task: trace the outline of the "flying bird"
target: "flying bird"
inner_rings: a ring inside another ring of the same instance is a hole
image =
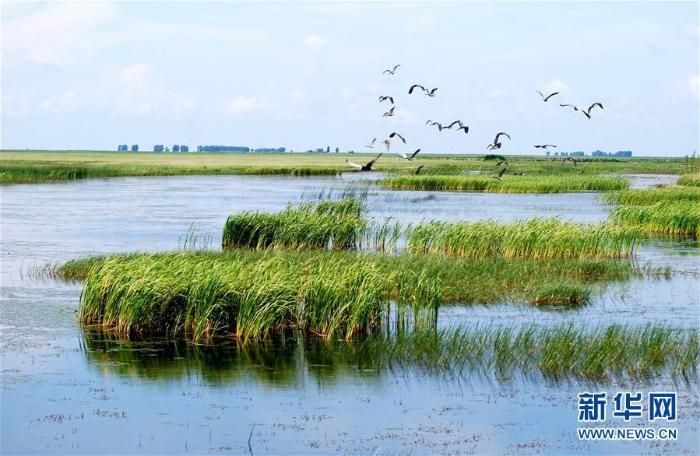
[[[428,120],[426,123],[427,125],[436,126],[438,127],[439,131],[443,131],[441,130],[446,127],[443,127],[439,122],[431,121],[433,120]]]
[[[542,145],[534,145],[535,148],[539,148],[546,149],[549,147],[553,147],[555,148],[558,146],[549,144],[544,144]]]
[[[388,69],[383,71],[383,74],[387,74],[394,75],[396,71],[396,70],[402,65],[398,64],[394,66],[393,69]]]
[[[383,116],[384,117],[390,117],[394,116],[394,113],[395,107],[392,107],[389,111],[384,113]]]
[[[425,94],[430,97],[434,97],[436,96],[436,92],[438,89],[439,88],[434,88],[429,91],[424,89]]]
[[[538,89],[537,93],[542,97],[544,102],[546,102],[552,97],[559,94],[561,92],[554,92],[546,96],[541,92]]]
[[[373,166],[377,160],[381,157],[382,153],[380,153],[372,160],[367,163],[368,164],[362,165],[358,164],[346,159],[346,163],[350,166],[360,170],[363,171],[371,171]]]
[[[413,160],[418,153],[419,153],[421,149],[418,149],[412,153],[410,156],[405,153],[400,153],[398,154],[401,159],[404,159],[408,161],[413,161]]]
[[[509,135],[507,133],[503,132],[499,132],[496,136],[493,142],[494,143],[489,145],[488,144],[487,149],[492,150],[500,149],[502,145],[498,138],[501,136],[506,136],[509,140],[511,139]]]
[[[579,108],[573,105],[569,104],[559,104],[560,107],[569,107],[573,108],[574,111],[579,111]]]
[[[394,132],[392,132],[389,136],[389,138],[399,137],[405,145],[406,141],[404,137],[398,133]]]
[[[425,165],[420,165],[415,169],[414,174],[416,175],[420,174],[421,170],[423,169]]]
[[[589,119],[591,118],[591,114],[590,116],[591,111],[594,107],[598,107],[601,109],[603,109],[603,105],[599,102],[595,102],[597,103],[593,103],[587,110],[578,109]]]
[[[385,139],[383,142],[383,144],[385,145],[387,152],[390,148],[391,141],[389,139]]]
[[[392,105],[394,104],[394,100],[392,96],[380,96],[379,98],[379,102],[383,102],[388,100]]]
[[[426,90],[422,85],[418,84],[413,84],[409,89],[408,94],[412,94],[414,90],[414,89],[419,88],[425,92],[426,92]]]
[[[364,147],[369,148],[374,148],[374,144],[376,143],[377,138],[376,137],[371,140],[370,144],[369,144]]]
[[[458,124],[461,128],[463,125],[463,124],[461,120],[456,120],[454,121],[444,128],[451,129],[454,125]]]

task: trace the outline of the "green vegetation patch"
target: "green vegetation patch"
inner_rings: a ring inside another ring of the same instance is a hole
[[[222,248],[250,248],[257,249],[280,248],[299,250],[315,248],[320,249],[330,248],[339,250],[356,248],[364,230],[366,223],[362,216],[366,210],[364,203],[354,199],[346,199],[339,201],[327,201],[316,204],[310,203],[288,208],[283,212],[271,214],[265,213],[242,213],[229,216],[225,225],[222,240]]]
[[[624,280],[639,273],[629,263],[609,260],[579,260],[469,259],[444,256],[380,255],[325,251],[291,252],[238,250],[225,253],[183,253],[127,255],[71,261],[58,270],[58,274],[86,278],[81,298],[80,319],[85,324],[96,324],[125,335],[165,334],[170,335],[187,335],[197,340],[207,340],[220,334],[246,338],[264,337],[286,328],[295,328],[326,337],[349,337],[374,331],[386,323],[391,304],[403,309],[401,318],[431,326],[439,302],[491,303],[513,300],[533,302],[545,285],[561,292],[559,303],[571,302],[571,291],[564,285],[575,284],[591,293],[597,287],[611,281]]]
[[[609,224],[589,225],[564,222],[557,219],[532,219],[523,222],[503,223],[490,221],[484,222],[457,222],[453,223],[433,221],[414,226],[409,232],[407,240],[407,249],[414,253],[441,253],[449,255],[474,258],[499,256],[509,258],[519,257],[536,258],[575,258],[598,257],[617,258],[631,256],[638,236],[638,230],[620,227]]]
[[[646,189],[633,189],[616,192],[607,193],[603,197],[605,201],[612,204],[627,205],[652,205],[661,202],[693,202],[700,205],[700,187],[689,187],[675,186],[669,187]]]
[[[619,206],[613,209],[610,217],[614,222],[624,226],[639,227],[646,231],[651,232],[697,236],[700,231],[700,204],[695,201],[681,201],[677,202],[660,202],[655,204],[642,206]]]
[[[407,190],[448,191],[473,191],[503,193],[555,193],[593,191],[607,191],[627,189],[630,183],[625,179],[617,177],[580,175],[554,176],[510,176],[506,174],[501,180],[486,176],[419,175],[415,176],[396,175],[380,181],[380,185],[390,189]]]

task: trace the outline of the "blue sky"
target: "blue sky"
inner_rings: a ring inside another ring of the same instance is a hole
[[[482,153],[497,131],[509,131],[513,141],[503,144],[503,153],[534,153],[533,144],[558,144],[560,150],[630,149],[639,155],[682,155],[698,149],[699,49],[698,3],[451,2],[447,3],[186,3],[125,2],[111,3],[3,3],[2,8],[2,148],[113,149],[120,143],[137,143],[147,150],[155,144],[225,144],[258,147],[285,146],[296,151],[328,146],[360,151],[369,139],[396,131],[408,138],[407,146],[391,146],[398,151],[421,147],[425,152]],[[427,119],[445,122],[460,118],[471,127],[468,135],[452,131],[440,133],[424,125]],[[559,107],[557,102],[588,105],[599,100],[606,107],[588,120],[582,114]],[[406,94],[413,82],[439,88],[436,98]],[[387,105],[376,102],[380,94],[396,95],[397,116],[383,119]],[[561,90],[562,94],[543,104],[537,91]],[[383,70],[399,62],[402,66],[394,77],[381,74]]]

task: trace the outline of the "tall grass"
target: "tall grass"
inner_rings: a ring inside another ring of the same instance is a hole
[[[696,187],[700,187],[700,172],[695,172],[697,173],[693,173],[682,175],[677,182],[679,185]]]
[[[678,202],[662,202],[651,205],[639,206],[619,206],[613,209],[610,216],[611,220],[621,225],[641,228],[646,231],[672,234],[697,236],[700,231],[700,203],[693,201],[682,201]]]
[[[362,216],[366,209],[364,203],[354,199],[346,199],[339,201],[326,201],[316,204],[308,203],[293,207],[288,207],[285,211],[273,214],[263,213],[243,213],[229,216],[225,225],[222,240],[222,248],[241,247],[259,249],[280,248],[304,250],[314,248],[353,249],[357,247],[366,224]]]
[[[509,258],[519,257],[536,258],[576,258],[599,257],[614,258],[627,257],[632,254],[638,234],[636,230],[607,224],[593,225],[586,225],[563,222],[556,219],[532,219],[523,222],[501,223],[491,221],[483,222],[461,222],[451,223],[434,221],[416,225],[409,230],[407,241],[407,249],[414,253],[443,253],[449,255],[473,258],[499,256]]]
[[[700,205],[700,188],[675,186],[676,187],[670,187],[647,189],[632,189],[604,194],[603,199],[607,202],[612,204],[629,205],[652,205],[661,202],[693,202]]]
[[[350,336],[373,331],[386,325],[392,305],[397,308],[397,324],[411,321],[421,327],[433,320],[439,302],[488,303],[519,300],[537,303],[537,298],[547,286],[549,296],[559,295],[549,305],[579,305],[578,296],[583,288],[589,296],[594,288],[611,281],[624,280],[639,273],[629,263],[609,260],[580,260],[472,259],[443,256],[383,255],[320,251],[302,252],[264,252],[238,250],[228,253],[192,253],[126,255],[69,262],[58,272],[86,279],[80,308],[80,320],[86,324],[96,324],[123,334],[138,335],[160,333],[175,335],[188,334],[200,341],[219,335],[233,334],[240,337],[262,337],[285,328],[296,328],[326,336]]]
[[[408,190],[447,191],[477,191],[503,193],[553,193],[591,191],[606,191],[626,189],[630,184],[625,178],[601,176],[575,175],[563,176],[513,176],[505,175],[500,181],[487,176],[458,176],[438,175],[406,176],[398,175],[380,181],[380,185],[391,189]]]
[[[291,261],[285,256],[252,256],[246,251],[237,255],[175,254],[108,258],[88,275],[81,298],[80,318],[83,323],[100,325],[123,334],[165,333],[174,335],[189,334],[196,340],[206,340],[217,334],[232,333],[241,338],[262,337],[285,328],[297,328],[328,337],[349,337],[381,328],[382,317],[392,299],[418,309],[437,306],[439,294],[435,284],[420,272],[387,269],[382,264],[365,257],[319,255],[307,262]]]

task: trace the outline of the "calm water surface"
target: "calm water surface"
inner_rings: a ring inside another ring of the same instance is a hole
[[[680,392],[679,441],[655,444],[651,452],[698,454],[699,407],[696,382],[675,384],[666,378],[648,384],[610,383],[602,385],[554,384],[540,378],[515,378],[507,382],[467,374],[459,377],[407,369],[383,369],[330,352],[304,339],[255,347],[195,347],[173,342],[128,343],[81,330],[75,319],[81,286],[35,276],[31,271],[47,264],[99,253],[172,250],[182,245],[182,237],[195,223],[201,233],[210,233],[216,246],[225,220],[229,213],[248,210],[275,211],[295,202],[351,191],[366,193],[371,216],[410,222],[425,220],[510,220],[544,215],[587,223],[606,219],[609,209],[595,194],[523,195],[384,191],[369,187],[354,175],[338,178],[306,177],[209,176],[105,179],[53,184],[3,186],[1,192],[0,349],[2,453],[249,453],[397,453],[649,453],[649,443],[587,443],[576,440],[576,393],[592,388],[603,391],[669,389]],[[440,323],[542,324],[657,323],[688,327],[698,327],[700,256],[697,241],[658,239],[643,243],[635,261],[656,266],[671,265],[677,272],[668,279],[639,279],[611,286],[586,308],[571,312],[546,312],[507,303],[490,306],[451,306],[441,309]],[[658,180],[646,176],[633,178],[633,186],[655,185]]]

